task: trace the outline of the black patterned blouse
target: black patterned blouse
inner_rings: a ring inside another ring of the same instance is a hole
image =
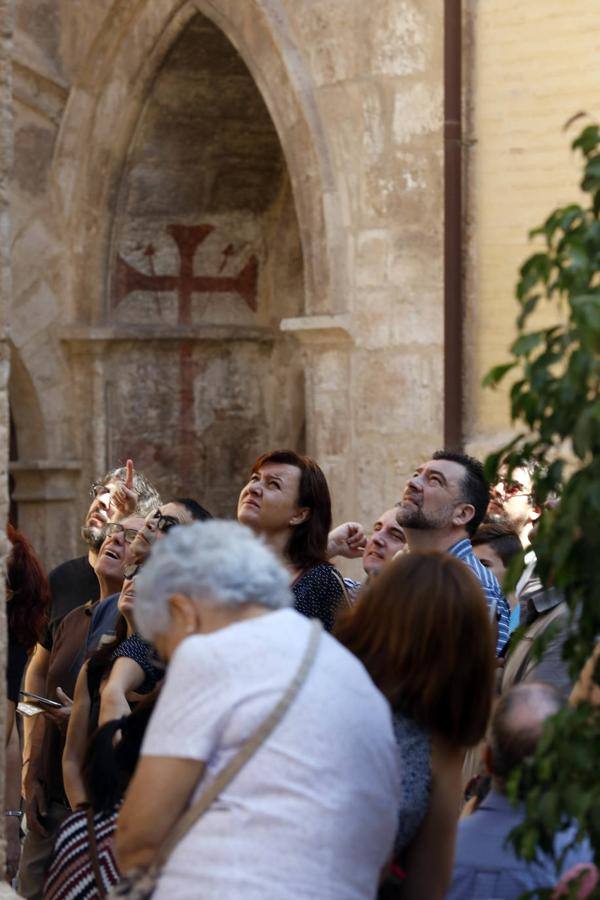
[[[345,597],[340,582],[334,573],[334,567],[326,562],[315,566],[305,572],[296,579],[291,588],[295,598],[294,607],[297,611],[310,618],[319,618],[328,632],[332,630],[337,609]]]

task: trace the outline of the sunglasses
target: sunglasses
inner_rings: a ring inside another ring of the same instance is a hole
[[[119,523],[109,523],[104,530],[105,538],[116,534],[123,533],[125,542],[129,545],[134,540],[138,533],[138,529],[130,528],[124,528],[124,526]]]
[[[166,533],[173,527],[181,524],[179,520],[174,516],[160,514],[160,510],[156,510],[152,518],[157,521],[157,530],[163,533]]]

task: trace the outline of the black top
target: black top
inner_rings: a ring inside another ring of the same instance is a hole
[[[9,628],[9,636],[6,674],[7,682],[7,699],[16,704],[19,702],[19,695],[23,674],[28,657],[27,652],[23,646],[17,642]]]
[[[58,626],[66,615],[79,606],[99,600],[100,588],[93,568],[89,563],[87,555],[64,562],[51,571],[49,578],[51,601],[48,618],[48,624],[42,637],[40,643],[46,650],[51,651]]]
[[[334,573],[334,567],[328,563],[323,563],[315,566],[303,573],[292,585],[292,590],[295,599],[294,608],[307,617],[320,619],[326,631],[331,631],[333,627],[337,609],[343,599],[343,590],[340,582]]]

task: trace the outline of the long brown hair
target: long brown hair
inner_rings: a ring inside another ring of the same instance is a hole
[[[483,737],[489,716],[493,693],[495,662],[495,641],[482,588],[474,575],[465,564],[449,554],[437,553],[403,554],[383,569],[360,595],[356,605],[340,613],[333,634],[362,661],[373,680],[392,705],[414,718],[418,723],[459,746],[473,746]]]
[[[310,515],[305,521],[293,527],[286,549],[286,555],[290,562],[301,570],[327,561],[327,548],[328,536],[331,529],[331,502],[329,490],[325,476],[315,460],[308,456],[303,456],[291,450],[277,450],[259,456],[252,465],[251,474],[257,473],[266,463],[278,463],[291,465],[301,470],[297,504],[310,510]]]
[[[8,522],[7,527],[7,536],[12,546],[7,563],[6,572],[7,588],[12,591],[13,597],[6,605],[8,630],[11,636],[29,652],[40,638],[47,619],[47,614],[50,602],[50,593],[48,581],[44,568],[35,553],[30,543],[23,533]]]

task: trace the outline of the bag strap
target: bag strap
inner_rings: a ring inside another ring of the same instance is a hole
[[[245,764],[249,760],[275,729],[289,708],[305,681],[316,657],[322,629],[321,622],[316,619],[311,621],[311,627],[308,644],[298,669],[282,697],[271,712],[230,761],[221,771],[193,805],[184,813],[168,838],[159,849],[156,858],[148,871],[158,873],[175,847],[210,806],[222,791],[235,777]]]
[[[86,820],[90,859],[99,897],[106,898],[106,892],[101,875],[96,837],[94,825],[94,809],[89,805],[86,809]]]
[[[340,584],[344,601],[346,606],[350,607],[353,605],[346,585],[343,578],[336,568],[332,566],[332,573],[338,582]]]

